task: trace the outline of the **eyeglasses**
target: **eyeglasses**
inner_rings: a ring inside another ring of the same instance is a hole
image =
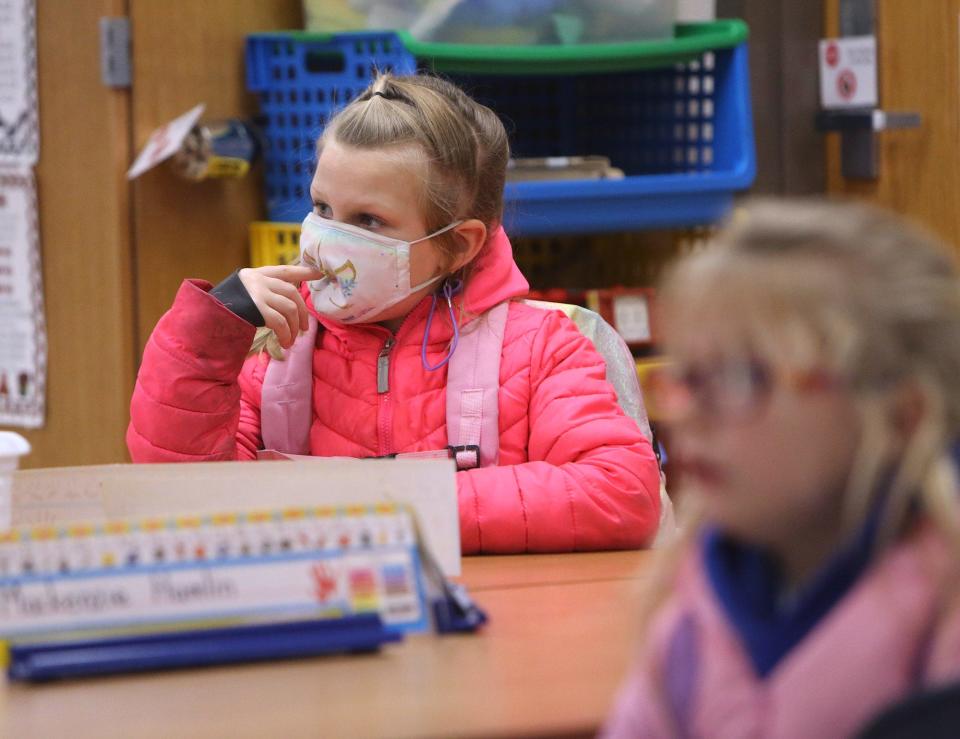
[[[825,369],[795,370],[773,367],[768,363],[755,358],[725,359],[709,366],[685,365],[674,363],[667,364],[651,376],[649,385],[657,415],[667,421],[677,421],[696,412],[714,419],[743,420],[759,411],[777,385],[789,387],[798,392],[811,392],[835,387],[840,379]]]

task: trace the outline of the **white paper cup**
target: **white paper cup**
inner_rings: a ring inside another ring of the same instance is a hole
[[[6,530],[11,527],[12,517],[12,487],[13,475],[19,464],[19,459],[30,452],[30,444],[21,436],[15,432],[0,431],[0,530]]]

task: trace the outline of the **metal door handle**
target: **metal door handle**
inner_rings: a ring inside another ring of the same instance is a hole
[[[816,117],[816,126],[818,130],[826,132],[837,131],[841,133],[841,172],[845,178],[876,179],[878,175],[878,159],[877,132],[887,130],[919,128],[921,124],[921,115],[914,112],[891,112],[870,108],[823,110],[819,111]]]
[[[875,131],[918,128],[921,124],[921,114],[913,112],[890,112],[877,109],[850,109],[848,110],[822,110],[818,112],[816,119],[816,128],[821,131]]]

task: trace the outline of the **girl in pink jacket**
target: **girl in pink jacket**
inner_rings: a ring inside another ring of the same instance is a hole
[[[681,263],[661,293],[672,371],[662,381],[657,406],[673,418],[672,459],[683,471],[682,503],[695,509],[674,552],[663,560],[648,606],[644,645],[605,729],[608,737],[830,738],[851,736],[884,707],[914,692],[960,678],[960,545],[957,483],[947,449],[960,430],[960,283],[953,260],[941,246],[884,212],[862,205],[801,202],[755,204],[730,226],[713,247]]]
[[[513,260],[511,246],[500,224],[508,149],[506,133],[497,116],[448,83],[433,77],[380,75],[367,90],[330,120],[318,144],[318,161],[310,192],[315,206],[303,223],[300,265],[243,269],[216,287],[199,280],[186,280],[147,343],[132,401],[127,443],[134,462],[255,459],[263,445],[261,418],[276,410],[274,392],[263,398],[264,377],[279,351],[259,351],[272,340],[287,349],[315,318],[320,327],[312,353],[312,381],[306,453],[321,456],[379,457],[447,449],[447,373],[462,333],[469,333],[488,311],[502,305],[505,318],[493,432],[499,435],[498,463],[457,472],[462,549],[466,553],[582,550],[639,547],[650,543],[659,521],[659,470],[650,442],[618,405],[601,357],[566,316],[522,304],[529,287]],[[263,328],[251,354],[257,325]]]

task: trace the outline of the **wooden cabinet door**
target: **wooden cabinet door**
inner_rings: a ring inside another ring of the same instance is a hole
[[[133,48],[132,133],[134,144],[140,148],[155,128],[202,102],[206,104],[203,120],[255,115],[257,101],[245,90],[244,41],[248,33],[302,27],[302,0],[129,0]],[[162,165],[134,182],[132,195],[135,259],[138,356],[154,325],[170,304],[181,281],[186,277],[201,278],[216,282],[249,261],[248,223],[263,217],[265,209],[259,166],[243,179],[186,182]]]
[[[851,194],[868,198],[917,220],[960,249],[960,43],[960,0],[876,0],[876,23],[880,108],[891,111],[918,112],[923,118],[918,129],[881,132],[879,136],[879,177],[875,180],[845,179],[841,174],[839,134],[829,134],[827,145],[828,188],[831,193]],[[839,0],[825,0],[825,28],[827,36],[837,36],[839,28]]]
[[[302,21],[301,0],[85,0],[81,2],[36,1],[41,142],[37,179],[49,360],[46,426],[25,434],[34,448],[22,466],[31,467],[122,462],[128,459],[124,440],[134,379],[143,345],[185,276],[218,280],[248,261],[247,225],[264,213],[259,170],[242,180],[188,183],[162,165],[129,184],[125,172],[153,129],[202,101],[207,104],[205,119],[253,115],[256,101],[245,90],[243,52],[245,35],[255,31],[299,28]],[[133,83],[131,89],[109,89],[100,79],[99,19],[126,14],[131,22]]]
[[[124,175],[130,158],[129,91],[104,87],[100,77],[99,18],[125,15],[125,0],[86,0],[82,2],[38,2],[36,23],[40,134],[40,155],[36,170],[40,239],[48,345],[47,408],[45,427],[24,433],[34,449],[23,461],[24,467],[53,466],[121,461],[126,455],[123,436],[135,369],[134,326],[128,186]]]

